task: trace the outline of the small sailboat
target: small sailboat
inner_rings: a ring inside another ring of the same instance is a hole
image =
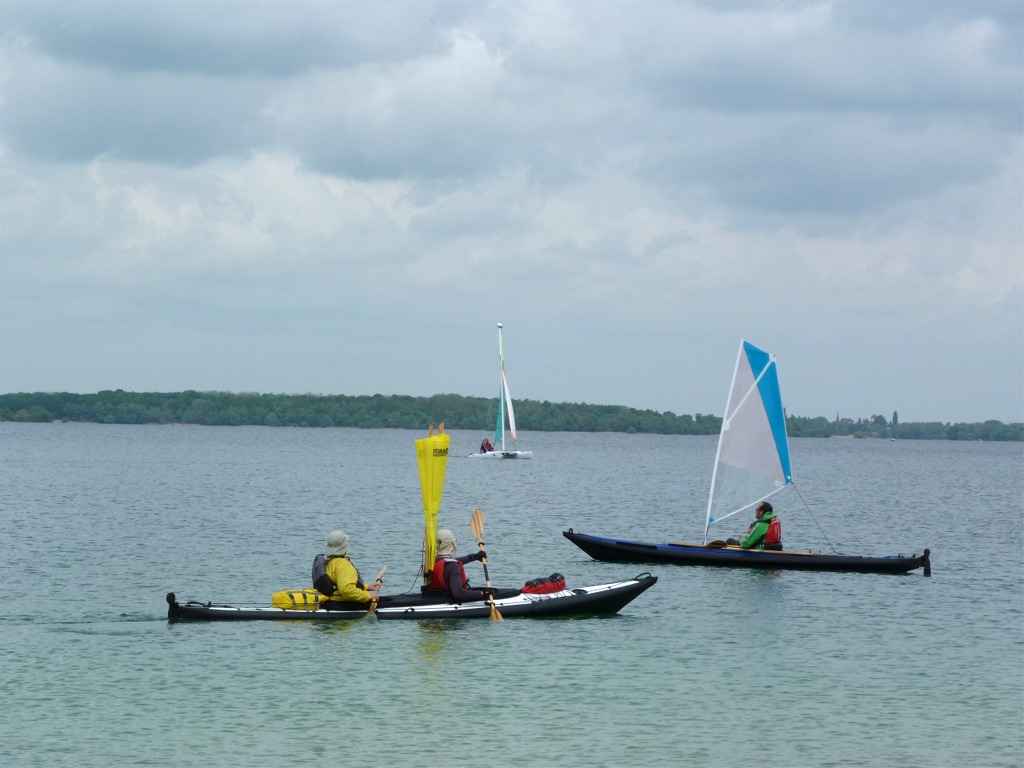
[[[648,543],[588,535],[569,530],[562,534],[593,558],[600,560],[641,563],[659,562],[696,565],[883,573],[904,573],[922,567],[925,576],[930,575],[930,551],[925,548],[922,554],[875,557],[772,549],[746,549],[722,540],[707,541],[711,526],[754,506],[792,485],[793,481],[784,409],[782,403],[775,356],[742,340],[718,443],[704,528],[704,538],[701,544],[680,542]]]
[[[503,324],[497,322],[499,346],[499,387],[497,419],[493,446],[488,445],[486,440],[478,452],[470,454],[470,458],[529,459],[533,459],[533,452],[520,450],[516,446],[517,441],[515,419],[512,398],[509,391],[504,365],[503,344]],[[506,432],[512,440],[512,447],[506,446]]]

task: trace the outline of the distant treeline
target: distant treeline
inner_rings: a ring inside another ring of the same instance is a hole
[[[293,395],[188,391],[177,393],[138,393],[106,390],[95,394],[51,393],[19,393],[0,395],[0,421],[35,422],[67,421],[112,424],[192,424],[216,426],[258,425],[263,426],[385,428],[423,429],[427,425],[442,422],[450,429],[489,431],[497,418],[495,399],[446,394],[424,397],[400,396]],[[525,431],[606,432],[704,435],[718,434],[722,418],[705,414],[686,415],[616,406],[517,400],[516,405],[517,426]],[[876,414],[867,419],[830,419],[787,416],[787,428],[792,437],[824,437],[841,436],[912,439],[1024,441],[1024,424],[989,421],[982,423],[900,423],[895,412],[891,421]]]

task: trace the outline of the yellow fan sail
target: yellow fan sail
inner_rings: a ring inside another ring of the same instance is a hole
[[[450,442],[450,436],[443,433],[444,424],[440,423],[437,436],[433,434],[433,424],[430,428],[429,437],[416,440],[416,451],[423,501],[425,525],[424,556],[423,568],[425,586],[429,581],[429,576],[433,567],[436,550],[436,537],[438,516],[442,495]]]

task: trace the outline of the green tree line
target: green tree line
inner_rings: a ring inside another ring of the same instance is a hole
[[[175,393],[138,393],[109,389],[95,394],[53,393],[16,393],[0,395],[0,421],[33,422],[67,421],[112,424],[189,424],[226,426],[257,425],[263,426],[385,428],[421,429],[426,425],[444,422],[449,429],[489,430],[497,418],[495,399],[442,394],[427,397],[399,396],[294,395],[187,391]],[[607,405],[517,400],[517,426],[525,430],[706,435],[719,433],[722,418],[705,414],[688,415]],[[891,421],[880,415],[859,419],[787,416],[787,427],[791,437],[844,437],[961,440],[1024,441],[1024,424],[989,421],[980,424],[900,423],[895,412]]]

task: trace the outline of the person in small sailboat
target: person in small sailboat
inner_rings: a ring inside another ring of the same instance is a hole
[[[745,549],[782,550],[781,531],[781,522],[774,512],[772,505],[768,501],[763,501],[755,508],[756,520],[748,528],[747,534],[743,539],[728,538],[726,544],[737,545]]]
[[[476,601],[486,599],[496,591],[492,589],[471,588],[464,567],[466,563],[483,560],[486,552],[482,549],[469,555],[456,558],[457,542],[455,535],[449,529],[440,529],[437,533],[435,562],[427,590],[431,592],[445,592],[452,602]]]
[[[322,606],[329,610],[343,610],[355,607],[365,608],[367,604],[376,599],[382,582],[378,579],[374,584],[366,586],[361,579],[358,571],[348,558],[348,536],[340,530],[331,532],[326,539],[326,553],[317,555],[314,561],[312,571],[313,586],[328,598]]]
[[[480,448],[480,453],[487,453],[493,451],[492,445],[487,437],[484,437],[481,443]]]

